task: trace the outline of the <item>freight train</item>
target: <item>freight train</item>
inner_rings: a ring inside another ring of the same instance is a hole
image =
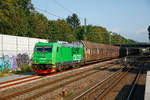
[[[57,71],[61,71],[70,68],[78,67],[78,66],[90,63],[97,62],[101,60],[127,56],[132,54],[133,48],[132,50],[125,48],[122,49],[122,48],[115,46],[106,45],[97,43],[94,43],[86,41],[78,41],[70,43],[65,42],[61,41],[56,41],[58,42],[42,43],[36,43],[34,49],[32,61],[32,67],[35,72],[35,73],[42,74],[52,73]]]

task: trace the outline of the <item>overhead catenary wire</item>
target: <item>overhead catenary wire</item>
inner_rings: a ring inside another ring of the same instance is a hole
[[[36,7],[35,6],[36,9],[46,13],[53,16],[57,17],[61,19],[65,19],[64,18],[55,14],[43,9]]]
[[[56,0],[53,0],[56,4],[70,13],[74,13],[69,9],[68,9],[63,5]]]
[[[69,9],[67,8],[59,2],[57,0],[53,0],[56,4],[68,12],[72,14],[75,13],[73,12]],[[78,16],[81,20],[85,19],[83,18],[82,17],[78,15]]]

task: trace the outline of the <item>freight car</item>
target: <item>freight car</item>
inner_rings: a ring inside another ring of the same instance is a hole
[[[141,52],[139,48],[135,48],[129,47],[128,49],[127,47],[127,52],[128,50],[127,55],[139,55]]]
[[[84,63],[89,63],[97,61],[104,59],[116,58],[120,56],[119,55],[120,47],[107,45],[96,43],[89,42],[85,41],[81,41],[82,45],[83,43],[84,51]]]
[[[140,55],[141,53],[141,49],[137,48],[127,47],[120,47],[120,56],[118,57],[131,56],[136,55]]]
[[[38,73],[44,73],[42,74],[52,73],[57,71],[61,71],[66,69],[89,63],[90,63],[104,59],[115,58],[119,57],[119,55],[120,47],[113,46],[101,44],[84,41],[78,41],[71,43],[64,42],[60,42],[42,43],[36,43],[35,46],[33,55],[32,66],[35,72]]]

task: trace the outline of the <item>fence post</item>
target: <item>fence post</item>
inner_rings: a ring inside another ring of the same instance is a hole
[[[1,39],[2,44],[2,58],[3,56],[3,34],[1,38],[2,40]]]
[[[18,49],[18,39],[16,35],[16,55],[17,57]]]
[[[30,49],[29,46],[29,36],[28,38],[28,54],[30,50],[29,49]]]

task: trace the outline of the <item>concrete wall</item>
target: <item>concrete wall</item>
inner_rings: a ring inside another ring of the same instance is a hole
[[[9,70],[13,70],[17,68],[23,66],[21,65],[30,63],[31,57],[32,59],[33,50],[35,43],[40,42],[48,42],[47,40],[43,39],[32,38],[24,37],[15,36],[5,35],[1,35],[0,33],[0,70],[2,70],[8,68]]]
[[[145,90],[145,95],[144,100],[150,100],[150,71],[147,71],[146,83]]]

